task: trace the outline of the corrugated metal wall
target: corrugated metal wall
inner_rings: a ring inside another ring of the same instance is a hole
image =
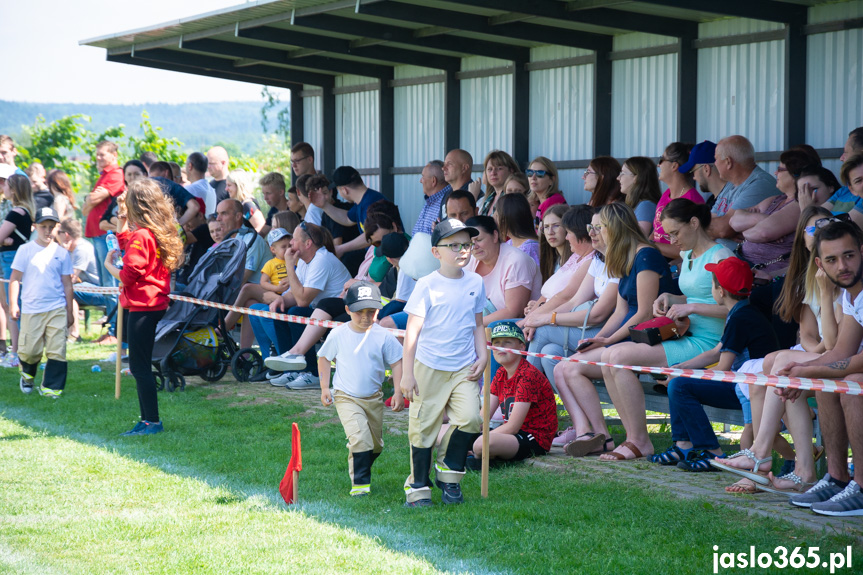
[[[863,53],[863,28],[811,35],[808,39],[807,141],[814,146],[828,148],[843,147],[849,131],[863,125],[863,65],[860,58]],[[863,17],[863,1],[840,3],[810,8],[810,23]],[[828,166],[838,174],[839,162],[834,160]]]
[[[674,141],[677,130],[677,54],[669,54],[613,61],[612,68],[612,137],[611,141],[612,155],[622,158],[638,155],[658,156],[670,142]],[[632,50],[664,45],[675,42],[671,38],[646,34],[627,34],[614,37],[614,51]]]
[[[533,71],[530,77],[530,128],[529,157],[545,156],[555,161],[562,161],[590,157],[592,153],[593,131],[593,104],[594,64],[580,65]],[[585,201],[581,169],[559,170],[560,187],[569,203],[581,203]],[[538,62],[571,58],[590,55],[590,51],[554,46],[545,46],[531,50],[531,62]]]
[[[494,149],[500,149],[511,153],[513,148],[512,116],[513,112],[513,92],[512,73],[487,77],[465,79],[461,80],[461,102],[460,135],[461,147],[472,155],[475,164],[481,164],[487,153]],[[480,57],[462,58],[462,72],[469,71],[496,68],[509,65],[509,61]]]
[[[320,169],[322,160],[321,158],[323,142],[323,133],[322,102],[323,98],[320,96],[308,96],[303,98],[303,140],[310,144],[316,153],[316,168]],[[315,89],[315,87],[306,85],[303,90],[310,90]]]
[[[698,116],[696,131],[698,141],[707,140],[715,141],[729,135],[740,134],[746,136],[759,152],[782,150],[784,129],[784,39],[774,41],[700,49],[698,55],[698,71],[699,85],[697,101]],[[783,28],[780,24],[742,19],[729,19],[699,25],[699,38],[746,34]]]
[[[394,112],[396,117],[394,139],[394,162],[396,167],[421,167],[431,160],[444,158],[444,82],[394,87]],[[414,222],[424,204],[424,196],[419,182],[420,174],[403,174],[394,176],[395,201],[405,222]],[[398,66],[393,72],[396,80],[438,75],[441,71],[411,66]]]
[[[336,166],[350,165],[359,170],[380,167],[379,108],[379,89],[336,95]],[[355,76],[342,76],[336,78],[336,88],[366,84],[374,81],[374,79]],[[380,189],[380,176],[364,175],[363,178],[366,185],[374,189]]]

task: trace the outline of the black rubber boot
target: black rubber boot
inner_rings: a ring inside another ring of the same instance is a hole
[[[430,475],[432,460],[432,448],[419,448],[411,445],[412,471],[414,482],[409,486],[416,489],[424,487],[431,487],[432,483],[430,479]]]
[[[42,386],[55,391],[63,391],[65,387],[67,376],[67,362],[58,360],[48,359],[45,367]]]
[[[354,486],[365,486],[370,484],[371,476],[371,466],[373,462],[373,453],[370,449],[369,451],[359,452],[352,453],[353,463],[353,474],[352,481]]]
[[[481,435],[477,433],[467,433],[458,428],[453,431],[450,437],[447,446],[446,453],[443,460],[448,469],[461,472],[465,471],[465,463],[468,452],[472,450],[474,442]]]

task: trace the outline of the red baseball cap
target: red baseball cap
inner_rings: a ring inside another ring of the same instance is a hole
[[[719,263],[710,263],[705,265],[705,269],[714,274],[719,285],[731,294],[737,296],[750,296],[754,280],[754,277],[749,265],[742,260],[736,257],[730,257],[720,261]]]

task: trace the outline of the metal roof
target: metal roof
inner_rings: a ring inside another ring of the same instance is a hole
[[[464,0],[457,1],[422,0],[261,0],[149,27],[81,41],[82,45],[106,48],[108,60],[248,82],[293,88],[305,84],[333,87],[335,75],[353,74],[389,80],[394,66],[406,64],[458,72],[462,56],[483,56],[528,63],[532,47],[551,44],[610,53],[613,36],[630,32],[642,32],[692,40],[698,37],[698,23],[725,17],[743,17],[797,25],[806,25],[808,7],[816,2],[804,0]]]

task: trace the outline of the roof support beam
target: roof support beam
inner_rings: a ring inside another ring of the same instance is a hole
[[[678,105],[677,114],[677,136],[679,142],[696,142],[698,74],[698,51],[693,44],[694,36],[682,37],[678,45],[678,56],[677,71],[678,75],[677,88],[677,101]]]
[[[571,7],[557,0],[531,0],[527,2],[520,0],[461,0],[463,4],[499,10],[506,10],[512,13],[578,23],[589,24],[669,36],[679,36],[683,34],[697,35],[697,23],[687,20],[634,13],[620,10],[611,10],[600,8],[589,10],[579,10],[577,6]],[[500,17],[495,17],[495,22],[504,22]]]
[[[402,27],[364,21],[358,27],[358,21],[347,17],[323,15],[318,15],[295,19],[295,25],[330,32],[355,35],[360,34],[366,38],[417,46],[425,48],[461,52],[468,54],[512,60],[529,56],[529,49],[469,38],[453,37],[449,38],[417,36],[412,30]]]
[[[644,3],[670,7],[718,14],[722,15],[756,19],[789,24],[796,24],[805,25],[807,20],[808,7],[794,3],[772,0],[638,0]]]
[[[206,39],[184,43],[183,49],[210,53],[227,57],[249,59],[258,63],[275,64],[305,68],[338,74],[354,74],[378,78],[386,76],[389,71],[390,67],[360,62],[350,62],[340,59],[315,56],[307,56],[300,59],[292,59],[289,53],[281,50],[212,39]]]
[[[379,125],[380,191],[389,201],[394,202],[394,176],[391,169],[394,165],[394,149],[395,145],[394,132],[395,115],[394,106],[394,88],[389,84],[393,77],[391,70],[389,78],[382,78],[379,93]]]
[[[300,71],[296,71],[265,65],[254,65],[237,68],[233,66],[233,62],[225,59],[200,55],[188,52],[160,49],[143,51],[136,51],[133,60],[148,60],[194,68],[209,70],[249,77],[257,78],[259,83],[267,83],[274,79],[293,84],[311,84],[324,87],[334,85],[334,77],[326,75]]]
[[[366,58],[390,63],[414,65],[442,69],[453,67],[458,68],[460,64],[460,59],[452,57],[405,49],[376,46],[369,46],[353,47],[350,41],[333,38],[329,36],[270,27],[239,30],[239,36],[286,46],[291,46],[320,51],[336,57],[340,54]],[[362,28],[355,25],[354,33],[362,35]],[[297,58],[304,57],[305,53],[297,54]]]
[[[296,88],[299,84],[292,82],[275,79],[260,78],[231,73],[199,68],[192,66],[187,66],[137,58],[127,54],[107,55],[107,61],[140,66],[168,71],[186,73],[200,76],[204,76],[247,83],[251,83],[259,85],[264,84],[276,87],[291,89]]]
[[[322,102],[322,136],[323,141],[322,145],[323,149],[321,155],[321,169],[324,174],[332,174],[336,167],[336,97],[331,86],[323,89]]]
[[[526,71],[525,61],[515,62],[513,74],[513,105],[512,109],[513,117],[512,123],[513,127],[513,141],[512,145],[513,157],[520,166],[526,169],[528,160],[530,129],[530,72]]]
[[[301,95],[302,87],[299,86],[291,88],[290,93],[291,100],[290,105],[290,134],[291,148],[299,143],[304,141],[304,110],[303,99]]]
[[[594,112],[593,139],[594,157],[606,155],[611,155],[612,111],[612,62],[608,57],[610,50],[597,52],[594,67],[594,83],[593,106]]]
[[[494,36],[498,37],[500,42],[505,44],[508,39],[518,39],[592,50],[607,49],[611,44],[611,36],[597,34],[586,32],[575,32],[564,29],[527,23],[504,24],[495,26],[491,25],[487,17],[458,12],[392,2],[382,2],[369,6],[361,5],[360,12],[367,15],[423,24]]]
[[[786,31],[784,68],[785,66],[784,107],[785,149],[801,144],[806,143],[806,102],[807,80],[807,40],[803,25],[786,25]]]
[[[456,70],[447,70],[445,73],[444,92],[445,90],[444,101],[445,127],[444,132],[444,141],[445,147],[444,154],[451,150],[460,148],[460,102],[461,88],[460,81],[456,76]]]

